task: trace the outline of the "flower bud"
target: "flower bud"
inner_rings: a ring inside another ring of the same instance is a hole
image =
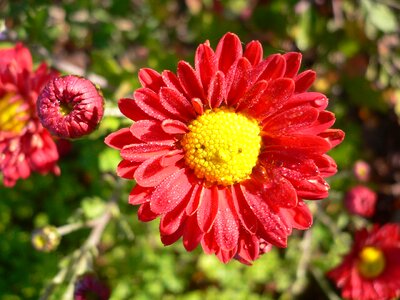
[[[34,248],[39,251],[48,252],[55,250],[58,246],[60,242],[61,238],[61,237],[56,227],[52,226],[45,226],[45,227],[35,230],[32,234],[31,241]]]
[[[359,161],[356,161],[353,167],[353,172],[356,178],[360,181],[365,182],[369,180],[370,176],[371,169],[369,164],[366,162],[361,160],[357,160]]]
[[[365,217],[371,217],[375,212],[375,207],[377,200],[377,194],[373,191],[367,187],[363,186],[356,186],[349,191],[346,195],[345,201],[345,205],[348,211],[353,214],[359,215]]]
[[[110,291],[108,287],[93,274],[89,273],[86,273],[77,280],[75,284],[74,296],[74,300],[87,300],[91,299],[106,300],[110,298]]]
[[[95,129],[102,119],[104,111],[104,101],[101,93],[92,82],[82,77],[71,75],[55,78],[48,83],[39,96],[37,103],[37,107],[38,115],[43,126],[47,129],[54,135],[63,138],[77,138],[88,134],[95,130]]]

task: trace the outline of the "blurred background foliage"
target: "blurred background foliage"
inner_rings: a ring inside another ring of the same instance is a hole
[[[118,180],[114,175],[119,159],[118,152],[106,147],[102,141],[108,133],[129,124],[127,120],[109,116],[104,118],[99,129],[88,138],[75,141],[60,140],[62,175],[58,177],[34,175],[10,189],[0,186],[0,300],[37,299],[70,299],[76,277],[88,271],[94,272],[112,289],[111,299],[317,299],[338,299],[338,292],[325,277],[325,272],[340,262],[341,256],[350,248],[353,230],[371,222],[399,221],[400,215],[400,71],[400,3],[395,0],[311,0],[307,1],[253,0],[147,0],[78,0],[52,1],[14,0],[0,2],[1,47],[21,41],[30,49],[36,63],[44,61],[61,72],[85,76],[100,86],[106,99],[106,109],[112,113],[119,98],[130,96],[139,85],[136,72],[143,67],[176,70],[177,61],[184,59],[192,63],[196,46],[208,39],[213,47],[227,31],[235,32],[245,44],[254,39],[261,40],[266,54],[300,50],[303,54],[303,69],[313,68],[319,76],[312,89],[325,93],[331,99],[330,108],[337,116],[336,127],[346,131],[346,138],[342,145],[331,152],[339,166],[339,173],[329,180],[332,188],[329,199],[309,204],[315,215],[314,226],[306,233],[294,232],[287,249],[274,249],[249,267],[236,262],[224,265],[197,249],[192,253],[186,253],[181,243],[165,248],[159,240],[157,222],[141,223],[136,218],[136,208],[129,205],[126,200],[133,183]],[[376,214],[369,219],[349,215],[344,209],[343,201],[346,190],[358,183],[351,170],[357,159],[367,160],[373,171],[368,185],[379,194]],[[36,251],[30,243],[33,230],[47,225],[56,226],[65,232],[56,250],[47,252]],[[103,220],[107,225],[101,236],[93,235],[94,224]]]

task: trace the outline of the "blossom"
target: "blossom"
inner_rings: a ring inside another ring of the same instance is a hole
[[[371,171],[370,165],[366,162],[362,160],[357,160],[354,165],[353,168],[353,172],[356,178],[360,181],[364,182],[369,180]]]
[[[356,232],[354,244],[350,253],[345,256],[341,264],[328,273],[328,277],[331,278],[342,291],[342,297],[347,299],[368,300],[380,300],[391,299],[400,296],[400,228],[398,224],[387,224],[380,227],[376,225],[369,231],[365,229]]]
[[[88,300],[93,299],[104,300],[108,300],[110,297],[110,290],[107,286],[91,273],[86,273],[80,278],[76,281],[75,285],[74,296],[74,300]]]
[[[29,177],[32,171],[44,174],[51,172],[57,174],[61,171],[57,165],[58,155],[56,146],[49,132],[43,128],[37,117],[36,108],[36,100],[38,95],[46,82],[57,74],[49,70],[44,62],[34,72],[32,64],[32,58],[29,50],[20,43],[11,48],[0,49],[0,171],[2,172],[4,185],[10,187],[14,185],[19,178],[25,178]]]
[[[285,248],[293,228],[306,229],[312,225],[312,216],[303,199],[321,199],[327,197],[329,187],[324,178],[334,174],[337,168],[334,160],[324,153],[342,141],[344,134],[341,130],[329,129],[335,121],[334,115],[326,110],[328,99],[323,94],[307,91],[315,78],[315,72],[310,70],[298,74],[301,60],[301,53],[274,54],[262,60],[263,50],[259,41],[249,42],[243,52],[240,39],[234,34],[228,32],[219,42],[214,52],[207,41],[196,49],[195,68],[185,61],[178,62],[177,75],[168,70],[160,73],[148,68],[140,70],[139,77],[142,87],[135,91],[133,99],[127,98],[119,99],[119,108],[124,115],[135,121],[132,126],[110,134],[104,141],[110,146],[119,150],[122,158],[116,173],[124,178],[137,180],[130,194],[129,203],[140,206],[138,214],[140,220],[149,221],[161,216],[160,227],[161,240],[166,245],[170,245],[182,237],[184,246],[190,252],[200,244],[206,253],[215,255],[224,263],[234,257],[245,263],[250,263],[259,257],[260,249],[269,249],[265,243]]]
[[[102,119],[104,111],[104,101],[101,93],[91,81],[79,76],[72,75],[68,75],[63,77],[57,77],[49,81],[39,96],[37,103],[37,108],[39,117],[44,127],[50,131],[54,135],[63,138],[77,138],[90,133],[95,129]]]
[[[372,190],[365,186],[358,185],[354,187],[349,191],[347,193],[345,199],[345,205],[347,209],[350,213],[366,217],[371,217],[375,212],[375,207],[377,200],[377,194]]]

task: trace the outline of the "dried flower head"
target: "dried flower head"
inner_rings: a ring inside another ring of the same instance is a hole
[[[135,91],[133,99],[120,99],[119,108],[124,115],[135,121],[131,127],[122,129],[108,136],[105,143],[119,150],[123,159],[116,170],[120,177],[137,180],[129,198],[130,204],[139,205],[139,218],[143,221],[149,221],[161,216],[160,231],[163,244],[170,245],[182,237],[185,248],[190,251],[200,244],[206,253],[214,254],[225,263],[234,257],[245,263],[257,259],[267,243],[280,247],[286,247],[288,238],[293,228],[306,229],[312,224],[312,216],[303,199],[321,199],[327,196],[329,187],[324,178],[337,172],[335,161],[324,153],[342,141],[344,134],[339,130],[329,129],[335,121],[334,114],[325,110],[329,101],[323,94],[307,91],[315,79],[315,72],[309,70],[298,74],[302,56],[298,53],[276,54],[263,59],[263,49],[258,41],[249,42],[243,52],[241,41],[235,34],[228,33],[219,41],[215,52],[207,42],[196,48],[195,69],[185,61],[179,61],[177,75],[170,71],[159,73],[151,69],[140,69],[139,79],[143,87]]]
[[[104,101],[101,92],[92,82],[82,77],[71,75],[55,78],[48,83],[39,96],[37,103],[37,109],[40,120],[45,128],[46,128],[54,135],[63,138],[77,138],[88,134],[95,130],[103,117],[104,109]]]

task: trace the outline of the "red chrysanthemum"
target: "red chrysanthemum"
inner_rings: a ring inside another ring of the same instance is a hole
[[[365,186],[358,185],[354,187],[347,192],[345,199],[345,205],[347,209],[350,213],[366,217],[371,217],[375,212],[375,208],[377,200],[377,194],[372,190]]]
[[[45,87],[39,96],[37,103],[37,109],[39,117],[44,127],[50,131],[54,135],[63,138],[77,138],[88,134],[95,130],[103,117],[104,109],[104,101],[101,93],[91,81],[79,76],[71,75],[61,77],[57,77],[51,80]]]
[[[195,70],[185,61],[179,61],[177,75],[167,70],[160,74],[151,69],[140,69],[139,79],[143,87],[135,91],[133,99],[120,99],[119,104],[120,112],[136,122],[129,128],[125,128],[109,135],[105,141],[109,146],[119,149],[123,159],[116,170],[120,177],[137,180],[128,201],[135,205],[140,204],[139,220],[150,221],[161,215],[160,229],[162,242],[168,246],[183,236],[183,244],[188,251],[193,250],[200,242],[205,253],[215,253],[221,261],[226,262],[234,257],[244,262],[251,262],[259,257],[260,247],[266,250],[265,242],[284,248],[293,228],[306,229],[312,224],[312,215],[302,199],[321,199],[327,196],[329,187],[323,178],[336,173],[336,163],[325,153],[343,140],[343,131],[329,129],[335,121],[334,115],[326,110],[328,99],[320,93],[306,92],[315,79],[315,72],[309,70],[298,74],[301,58],[299,53],[276,54],[263,59],[262,45],[257,41],[250,42],[242,53],[241,40],[234,34],[228,33],[219,42],[215,53],[207,41],[196,49]]]
[[[105,284],[92,274],[88,273],[77,280],[75,284],[74,295],[74,300],[90,300],[94,299],[101,300],[108,300],[110,297],[110,290]]]
[[[345,257],[340,265],[328,273],[328,277],[330,277],[342,291],[342,297],[347,299],[362,300],[388,300],[400,296],[400,228],[398,224],[387,224],[381,227],[376,224],[369,233],[366,229],[358,231],[355,236],[354,244],[350,253]]]
[[[21,44],[17,44],[14,48],[0,49],[0,170],[3,175],[3,181],[6,186],[13,186],[19,178],[25,178],[29,177],[32,171],[38,172],[44,174],[51,172],[59,174],[59,169],[56,164],[58,160],[58,154],[56,146],[51,136],[47,130],[43,128],[37,117],[36,108],[36,100],[39,93],[49,79],[57,75],[56,73],[48,70],[47,66],[43,63],[38,67],[36,71],[33,71],[31,54],[28,49]]]

